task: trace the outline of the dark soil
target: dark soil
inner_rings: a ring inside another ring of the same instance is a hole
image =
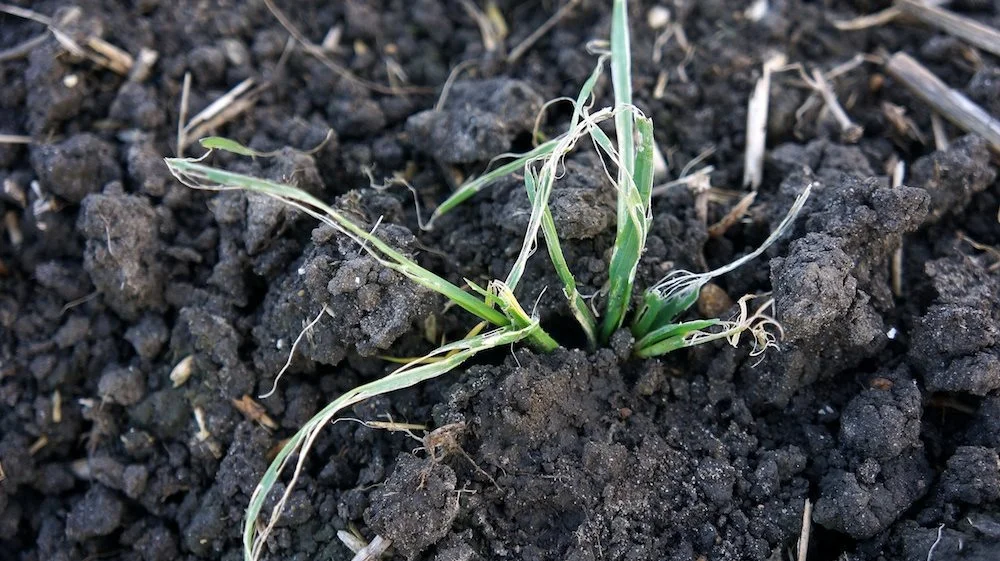
[[[67,30],[82,37],[95,33],[136,56],[144,46],[160,53],[149,77],[132,81],[64,51],[51,36],[22,56],[0,62],[0,133],[32,135],[33,145],[0,144],[0,467],[0,558],[24,561],[240,559],[242,518],[250,495],[280,442],[337,395],[392,368],[379,355],[413,356],[463,335],[475,322],[436,296],[383,268],[342,236],[271,200],[245,194],[192,192],[171,179],[160,158],[173,155],[182,79],[190,71],[192,115],[248,76],[269,84],[251,110],[216,131],[260,150],[280,150],[272,159],[217,158],[218,165],[298,185],[377,229],[380,237],[457,283],[503,278],[520,245],[529,205],[516,179],[499,182],[422,233],[406,190],[372,188],[369,178],[406,174],[426,209],[443,200],[455,182],[481,171],[494,154],[530,148],[535,117],[545,100],[574,95],[593,67],[584,45],[609,33],[608,2],[584,0],[515,64],[484,48],[479,28],[458,1],[278,2],[316,43],[335,25],[343,32],[334,58],[364,80],[385,85],[401,77],[431,93],[390,96],[342,78],[300,48],[285,54],[287,34],[262,2],[81,0]],[[699,308],[728,315],[739,295],[772,291],[786,338],[761,361],[723,343],[646,361],[629,360],[627,336],[592,354],[584,351],[543,251],[533,258],[517,295],[567,347],[544,357],[527,350],[489,352],[442,379],[358,405],[347,416],[450,428],[448,445],[424,450],[411,438],[342,421],[321,436],[266,551],[267,560],[352,559],[336,532],[348,529],[393,540],[393,558],[431,560],[779,560],[795,549],[807,500],[813,507],[809,560],[994,560],[1000,558],[1000,197],[995,158],[982,140],[949,127],[950,148],[935,152],[928,108],[868,63],[835,80],[838,96],[866,133],[856,145],[842,144],[836,123],[816,112],[795,117],[807,95],[791,72],[774,77],[764,186],[746,218],[714,238],[707,229],[731,208],[680,187],[657,199],[638,286],[647,286],[673,267],[703,270],[729,261],[761,242],[806,184],[814,194],[792,232],[757,261],[717,281]],[[861,52],[906,50],[996,116],[1000,110],[999,61],[934,30],[907,24],[841,33],[830,22],[881,9],[890,2],[773,0],[761,21],[748,20],[744,2],[664,1],[693,49],[686,55],[675,35],[653,56],[657,33],[646,21],[651,4],[632,5],[635,101],[652,119],[672,177],[709,146],[712,186],[736,190],[742,176],[747,98],[771,50],[825,71]],[[583,295],[603,288],[614,235],[614,194],[592,149],[570,157],[552,200],[553,215]],[[509,49],[539,27],[560,3],[502,1]],[[0,14],[0,52],[45,32],[39,23]],[[270,391],[300,331],[315,319],[273,396],[259,399],[266,417],[238,400]],[[1000,28],[1000,4],[967,0],[952,7]],[[887,117],[886,103],[903,108],[926,142],[898,130]],[[72,10],[62,2],[17,0],[17,4],[59,19]],[[474,60],[439,109],[436,98],[452,67]],[[565,105],[549,109],[541,131],[551,136],[569,121]],[[895,160],[906,163],[905,185],[892,188],[889,176]],[[901,250],[900,291],[893,291],[892,259]],[[598,85],[599,105],[611,99],[607,78]],[[188,377],[179,385],[169,376],[182,361]],[[318,145],[332,127],[336,136],[315,153],[300,152]]]

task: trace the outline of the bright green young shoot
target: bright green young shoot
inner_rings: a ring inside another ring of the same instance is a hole
[[[618,190],[617,217],[617,235],[609,269],[608,301],[601,328],[601,336],[606,342],[622,324],[630,304],[636,269],[645,245],[650,219],[654,143],[652,122],[647,119],[640,119],[632,114],[620,113],[616,119],[616,131],[619,157],[617,182]],[[611,42],[611,68],[616,107],[632,106],[630,39],[627,0],[615,0],[612,9]],[[636,153],[633,125],[638,128],[640,139],[639,151]]]
[[[260,157],[264,158],[276,156],[280,151],[261,152],[248,147],[234,140],[228,138],[216,136],[201,138],[198,143],[204,148],[210,150],[220,150],[236,154],[255,158]],[[312,154],[318,151],[332,138],[333,130],[330,129],[323,141],[311,149],[299,152],[307,154]]]
[[[261,152],[250,148],[234,140],[227,138],[215,136],[200,139],[199,144],[204,148],[211,150],[217,149],[240,155],[251,157],[270,157],[276,155],[276,152]]]
[[[701,331],[721,324],[721,319],[708,319],[706,320],[695,320],[687,322],[664,325],[646,335],[634,344],[636,357],[645,358],[665,354],[687,346],[686,341],[692,332]]]

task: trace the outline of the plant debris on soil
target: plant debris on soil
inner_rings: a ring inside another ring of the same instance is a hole
[[[891,7],[891,1],[665,1],[631,3],[634,102],[651,119],[674,186],[658,191],[637,284],[648,287],[673,268],[706,271],[757,248],[806,185],[813,194],[792,230],[762,258],[716,280],[697,306],[708,316],[731,317],[742,294],[771,292],[785,338],[761,358],[722,342],[649,360],[633,359],[625,331],[591,353],[566,308],[556,272],[537,256],[522,278],[519,297],[566,346],[553,353],[491,351],[444,378],[358,404],[344,416],[407,430],[386,431],[351,422],[335,422],[321,434],[264,550],[264,559],[551,560],[1000,560],[1000,186],[995,145],[936,116],[925,100],[874,60],[903,52],[992,119],[1000,118],[1000,59],[934,27],[890,13],[873,25],[853,20]],[[217,156],[229,169],[299,186],[376,231],[380,238],[456,284],[502,278],[519,250],[531,207],[518,180],[501,180],[422,231],[409,190],[375,185],[399,177],[411,184],[422,209],[431,209],[499,153],[527,151],[536,139],[536,118],[547,100],[575,95],[595,62],[585,45],[608,36],[611,2],[403,0],[274,2],[310,45],[297,43],[265,2],[17,0],[0,11],[0,523],[0,558],[23,561],[103,559],[154,561],[243,558],[241,524],[251,493],[285,439],[337,396],[390,370],[386,357],[418,356],[474,327],[438,296],[383,267],[344,236],[275,201],[253,193],[192,191],[172,179],[161,158],[177,155],[178,123],[196,114],[249,78],[259,87],[212,130],[270,157]],[[615,234],[615,194],[593,149],[579,151],[552,193],[551,210],[581,294],[600,300]],[[775,52],[804,69],[771,68],[765,153],[753,204],[742,208],[748,100]],[[1000,30],[1000,5],[991,1],[955,0],[944,8]],[[554,103],[539,121],[541,138],[563,129],[570,111]],[[829,89],[819,96],[802,77],[821,76]],[[599,104],[613,95],[605,77],[595,89]],[[803,529],[810,534],[804,559],[796,553]],[[458,67],[443,104],[437,95]],[[845,136],[842,116],[858,127]]]

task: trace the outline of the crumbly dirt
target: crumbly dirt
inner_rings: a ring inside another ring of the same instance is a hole
[[[524,349],[487,352],[442,379],[357,405],[344,416],[455,428],[445,446],[426,448],[408,435],[340,421],[322,433],[265,552],[265,560],[352,559],[337,531],[392,540],[386,559],[433,560],[773,560],[793,558],[807,501],[813,505],[809,561],[992,560],[1000,557],[1000,195],[996,157],[983,140],[945,124],[948,147],[935,147],[929,108],[868,61],[832,81],[845,110],[866,132],[856,144],[844,143],[837,122],[819,107],[799,112],[809,95],[793,71],[773,76],[764,182],[750,211],[720,234],[715,225],[741,197],[747,100],[769,54],[780,49],[791,61],[827,71],[860,53],[905,50],[995,116],[1000,116],[999,60],[940,32],[905,22],[854,32],[837,31],[831,23],[882,9],[891,2],[773,0],[760,20],[751,20],[746,2],[667,0],[673,32],[649,26],[650,2],[632,2],[635,102],[651,119],[672,180],[686,167],[712,165],[711,193],[678,186],[657,196],[637,286],[648,286],[676,266],[703,272],[757,247],[807,184],[814,192],[793,230],[756,261],[716,281],[698,309],[728,317],[742,294],[771,292],[786,337],[762,358],[721,343],[643,362],[629,358],[629,335],[621,331],[610,347],[587,353],[543,249],[532,257],[517,294],[566,347],[546,356]],[[476,322],[365,255],[353,242],[293,210],[253,194],[194,192],[172,179],[160,158],[174,154],[182,83],[191,74],[190,117],[247,77],[264,86],[252,107],[215,131],[274,157],[219,156],[212,163],[298,186],[326,200],[423,265],[457,283],[503,278],[520,247],[530,207],[517,177],[498,182],[422,232],[413,198],[425,214],[498,153],[530,149],[538,112],[548,100],[575,95],[595,63],[585,44],[609,34],[608,1],[582,0],[513,65],[504,55],[545,21],[562,2],[496,1],[509,35],[488,51],[477,23],[458,0],[275,1],[309,39],[318,43],[334,28],[341,36],[330,57],[368,83],[417,87],[397,96],[342,77],[289,40],[264,2],[14,0],[53,19],[79,40],[94,33],[135,56],[145,47],[160,54],[147,76],[128,78],[64,50],[52,37],[0,63],[0,133],[31,135],[33,144],[0,144],[0,558],[20,560],[237,561],[246,503],[280,443],[330,400],[392,368],[381,356],[415,356],[463,336]],[[552,213],[580,291],[600,305],[615,231],[615,193],[593,148],[580,144],[552,195]],[[46,32],[39,23],[0,13],[0,52]],[[951,7],[1000,29],[997,2],[962,0]],[[552,137],[570,122],[567,103],[548,106],[539,133]],[[436,101],[452,69],[467,61],[443,104]],[[613,95],[606,76],[594,90],[600,107]],[[379,185],[398,173],[417,191]],[[896,161],[906,166],[902,186],[890,181]]]

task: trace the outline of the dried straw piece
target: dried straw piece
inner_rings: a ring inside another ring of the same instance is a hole
[[[806,497],[804,504],[800,536],[797,545],[797,552],[796,561],[806,561],[808,552],[808,549],[811,527],[812,502]]]
[[[189,108],[189,100],[192,76],[190,72],[186,72],[183,81],[182,85],[179,109],[176,142],[176,153],[178,158],[183,157],[184,149],[187,145],[185,133],[186,133],[186,125]]]
[[[127,52],[112,44],[96,36],[92,35],[85,37],[84,45],[80,44],[67,33],[58,26],[66,24],[67,20],[78,18],[81,11],[77,7],[59,22],[43,14],[27,9],[5,4],[0,4],[0,11],[19,17],[40,23],[46,26],[60,44],[68,51],[75,55],[90,60],[96,64],[123,75],[128,74],[134,62],[131,56]],[[27,43],[15,47],[12,52],[4,51],[6,56],[22,56],[28,52],[20,53]],[[40,41],[38,36],[28,42]]]
[[[906,116],[906,109],[887,101],[883,101],[881,105],[881,110],[884,117],[889,121],[896,133],[902,137],[918,141],[922,144],[927,144],[924,136],[912,119]]]
[[[232,399],[231,401],[235,408],[241,412],[248,420],[255,422],[268,429],[273,430],[278,429],[278,424],[268,415],[266,410],[263,406],[245,393],[240,399]]]
[[[42,44],[48,37],[48,33],[44,33],[11,47],[0,52],[0,62],[15,60],[25,57]]]
[[[900,244],[894,251],[890,262],[891,284],[893,292],[897,297],[901,297],[903,293],[903,248],[904,240],[901,239]],[[905,164],[902,160],[898,160],[893,167],[891,179],[891,187],[895,189],[902,186],[906,169]]]
[[[926,24],[937,28],[987,52],[1000,56],[1000,31],[971,19],[929,4],[925,2],[910,0],[898,0],[895,5],[901,12],[916,18]]]
[[[0,133],[0,144],[29,144],[33,143],[33,139],[29,136],[23,135],[8,134],[4,134]]]
[[[756,190],[762,182],[763,168],[769,107],[769,93],[772,73],[786,63],[786,55],[779,53],[772,56],[764,62],[762,74],[758,80],[748,102],[745,158],[743,184]]]
[[[330,52],[335,52],[340,48],[340,44],[343,33],[343,28],[338,24],[330,28],[319,46],[325,51]]]
[[[188,122],[184,124],[178,139],[178,150],[179,154],[194,141],[206,135],[211,131],[225,124],[249,109],[254,105],[261,88],[253,88],[254,84],[253,78],[247,78],[217,99],[197,114]],[[185,80],[185,89],[189,88],[189,82],[187,74]],[[182,92],[182,105],[185,97]]]
[[[33,444],[29,447],[28,451],[30,456],[34,456],[40,452],[44,448],[49,444],[49,440],[46,435],[42,435],[37,438]]]
[[[959,92],[949,87],[936,76],[917,61],[905,53],[900,52],[891,56],[885,64],[886,71],[939,113],[957,126],[966,131],[978,134],[988,141],[995,152],[1000,153],[1000,122],[991,116],[979,106]]]
[[[0,3],[0,11],[12,15],[25,19],[31,20],[46,26],[52,26],[52,19],[45,15],[28,9],[4,3]]]
[[[878,27],[890,23],[902,13],[897,7],[890,7],[875,13],[862,16],[848,20],[843,20],[833,21],[832,23],[835,28],[842,31],[854,31],[861,30],[873,27]]]
[[[222,458],[222,448],[208,429],[205,413],[203,407],[197,406],[192,409],[198,430],[194,435],[198,442],[203,443],[212,455],[217,459]]]
[[[877,27],[891,23],[903,14],[903,10],[897,6],[891,6],[880,11],[848,20],[833,21],[832,23],[835,28],[842,31],[857,31],[873,27]],[[925,0],[924,4],[935,6],[945,3],[945,0]]]
[[[512,64],[518,60],[526,52],[543,36],[568,15],[571,10],[578,4],[580,0],[570,0],[561,7],[540,26],[513,49],[512,49],[507,58],[507,62]]]
[[[235,86],[210,104],[197,114],[186,124],[185,128],[189,131],[194,129],[205,123],[213,120],[229,106],[251,89],[254,84],[254,78],[248,78]]]
[[[758,192],[754,191],[747,194],[724,216],[717,222],[709,227],[707,231],[709,236],[713,238],[721,237],[731,227],[737,223],[746,213],[755,200],[757,193]]]
[[[654,181],[661,181],[666,178],[669,168],[666,160],[660,148],[654,142],[653,147],[653,160],[654,176],[653,174]]]
[[[27,207],[27,194],[22,186],[14,180],[8,177],[3,180],[2,187],[2,193],[15,202],[23,208]]]
[[[357,552],[351,561],[378,561],[388,549],[391,545],[392,541],[385,538],[380,535],[376,535],[368,545]]]
[[[61,423],[63,418],[62,411],[62,398],[59,390],[55,390],[52,395],[51,401],[52,413],[52,419],[53,423]]]
[[[950,144],[944,122],[938,113],[931,113],[931,126],[936,150],[940,151],[944,151],[948,150]]]
[[[172,370],[169,376],[170,379],[174,388],[180,387],[186,383],[190,377],[193,371],[193,365],[194,355],[188,355],[188,356],[179,361]]]
[[[134,60],[132,56],[122,49],[96,36],[89,36],[86,41],[86,46],[99,56],[90,55],[87,57],[121,75],[128,75],[134,64]]]
[[[983,252],[991,256],[996,261],[987,267],[988,272],[995,272],[1000,270],[1000,249],[979,242],[969,237],[963,232],[959,231],[956,235],[959,240],[967,243],[975,249]],[[1000,221],[1000,217],[998,217],[998,221]]]
[[[133,65],[128,78],[130,82],[141,83],[145,81],[150,76],[152,68],[160,57],[158,52],[148,48],[142,47]]]
[[[501,49],[503,44],[503,37],[500,29],[498,29],[493,20],[474,3],[470,0],[460,0],[460,4],[467,14],[478,26],[483,43],[483,47],[486,52],[493,52]]]
[[[851,143],[857,142],[863,135],[864,131],[863,127],[854,122],[847,114],[839,102],[832,87],[823,74],[817,69],[813,69],[812,76],[815,87],[822,97],[827,108],[831,112],[841,129],[841,137],[844,142]]]
[[[12,210],[5,212],[4,219],[4,225],[9,237],[11,245],[16,248],[20,246],[23,242],[24,237],[20,227],[20,219],[18,213]]]

